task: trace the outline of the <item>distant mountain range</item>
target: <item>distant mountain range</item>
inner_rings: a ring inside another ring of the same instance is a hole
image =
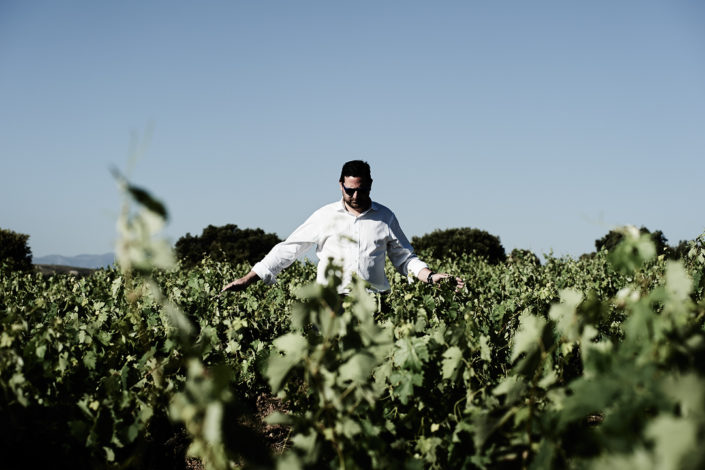
[[[33,264],[39,264],[56,265],[76,267],[96,269],[98,268],[111,266],[115,261],[115,256],[113,252],[100,255],[92,255],[84,254],[70,257],[59,255],[50,255],[38,257],[33,257]]]

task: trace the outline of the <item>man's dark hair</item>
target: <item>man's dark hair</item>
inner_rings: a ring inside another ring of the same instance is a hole
[[[339,181],[343,183],[345,177],[359,177],[363,179],[367,184],[371,184],[372,180],[370,171],[370,167],[368,163],[364,161],[360,160],[352,160],[354,161],[349,161],[344,164],[342,169],[341,174]]]

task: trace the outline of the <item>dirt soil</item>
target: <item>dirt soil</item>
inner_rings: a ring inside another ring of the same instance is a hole
[[[260,394],[256,400],[256,408],[253,413],[242,417],[240,424],[261,439],[269,450],[272,456],[277,456],[283,453],[287,448],[290,431],[286,426],[278,425],[270,425],[265,423],[265,419],[274,412],[289,412],[279,398],[266,394]],[[173,448],[175,453],[181,453],[184,457],[184,470],[204,470],[205,466],[199,459],[186,456],[186,450],[190,442],[187,433],[184,431],[168,441],[167,446]]]
[[[285,450],[288,444],[289,432],[289,428],[281,425],[270,425],[264,422],[265,418],[275,412],[285,413],[289,411],[284,406],[281,400],[276,397],[269,395],[261,394],[257,399],[257,409],[256,416],[258,425],[256,430],[263,435],[273,455],[279,455]]]

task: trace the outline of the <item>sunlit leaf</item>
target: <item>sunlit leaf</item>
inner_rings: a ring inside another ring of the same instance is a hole
[[[527,385],[523,377],[514,375],[504,378],[499,385],[492,390],[493,394],[498,396],[505,395],[507,396],[506,401],[507,404],[512,404],[520,398],[526,389]]]
[[[511,361],[515,361],[521,354],[536,350],[540,345],[544,327],[546,326],[546,319],[533,315],[527,312],[523,312],[519,319],[520,323],[514,337],[514,344],[512,348]]]
[[[444,379],[448,379],[452,377],[455,373],[460,365],[462,358],[462,352],[458,346],[452,346],[445,351],[443,355],[442,370],[442,375]]]
[[[552,305],[549,311],[549,316],[556,324],[558,332],[568,341],[573,342],[579,340],[580,330],[580,320],[577,315],[577,308],[583,299],[583,294],[573,289],[564,289],[559,292],[560,298],[560,303]]]
[[[646,436],[654,441],[654,453],[656,468],[667,470],[678,470],[684,468],[693,468],[692,464],[697,461],[697,456],[694,461],[690,461],[689,457],[693,456],[693,451],[699,444],[698,428],[693,421],[686,419],[681,419],[670,416],[659,416],[650,423],[646,430]]]
[[[366,382],[370,377],[373,369],[377,364],[377,362],[373,356],[363,353],[357,353],[352,357],[338,369],[340,375],[340,379],[343,383],[349,381],[355,384],[361,384]]]
[[[298,361],[290,356],[283,356],[273,351],[267,362],[266,373],[269,385],[274,392],[279,391],[282,385],[283,380],[292,368],[296,365]]]
[[[273,343],[276,348],[294,361],[298,361],[307,352],[308,342],[306,338],[300,334],[296,333],[289,333],[273,340]]]

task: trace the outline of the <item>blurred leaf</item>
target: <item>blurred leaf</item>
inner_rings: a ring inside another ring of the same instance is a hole
[[[128,184],[127,190],[134,199],[149,210],[165,219],[168,218],[167,210],[162,202],[152,196],[147,190]]]
[[[521,376],[513,375],[504,378],[497,387],[492,390],[493,395],[499,396],[503,395],[507,395],[506,404],[510,405],[516,402],[523,394],[527,386],[526,381]]]
[[[462,352],[458,346],[452,346],[445,351],[443,355],[442,368],[442,376],[444,379],[448,379],[452,377],[457,370],[461,362],[462,358]]]
[[[539,347],[546,323],[545,319],[531,314],[527,312],[523,312],[519,319],[519,326],[514,336],[514,343],[511,355],[511,362],[515,361],[522,353],[527,353],[535,351]]]
[[[264,421],[266,424],[273,425],[289,425],[293,424],[293,420],[291,416],[280,412],[274,412],[266,417]]]
[[[619,243],[615,249],[609,252],[609,258],[615,269],[620,272],[627,274],[632,273],[642,266],[646,262],[652,259],[656,256],[656,247],[649,234],[640,234],[639,230],[632,226],[628,226],[617,229],[624,234],[623,240]]]
[[[301,434],[295,435],[292,439],[292,443],[296,448],[300,449],[306,453],[310,455],[314,452],[317,439],[317,434],[313,431],[305,435]]]
[[[685,417],[690,417],[705,420],[705,380],[693,373],[685,375],[676,375],[668,377],[661,385],[663,392],[673,398],[679,406],[680,413]]]
[[[681,301],[685,301],[688,300],[693,286],[693,282],[683,266],[681,262],[668,262],[666,266],[666,272],[665,274],[667,290],[672,296]]]
[[[274,340],[273,345],[280,351],[291,358],[293,361],[297,361],[305,355],[308,347],[308,342],[306,338],[298,333],[288,333]]]
[[[377,364],[377,362],[373,356],[365,353],[357,353],[351,357],[348,361],[341,366],[338,371],[340,375],[339,380],[343,383],[350,381],[354,384],[362,384],[368,381],[374,368]]]
[[[274,393],[278,392],[280,390],[283,380],[289,372],[299,361],[289,356],[283,356],[275,351],[272,351],[267,362],[267,365],[265,374],[268,380],[269,385]]]
[[[694,468],[688,457],[693,456],[697,459],[698,453],[694,453],[700,446],[697,427],[693,421],[668,416],[660,416],[652,420],[645,432],[646,436],[654,441],[655,467],[664,470],[679,470],[685,468]],[[691,465],[685,465],[687,461]]]
[[[549,318],[556,322],[557,331],[569,342],[574,342],[578,340],[580,335],[580,320],[577,315],[577,308],[583,300],[583,294],[574,289],[564,289],[559,291],[560,303],[551,305],[549,312]]]
[[[480,356],[483,360],[488,362],[492,360],[492,350],[490,346],[490,338],[484,334],[480,336]]]
[[[207,442],[213,444],[221,442],[221,435],[223,412],[223,404],[219,401],[212,401],[206,406],[203,424],[203,435]]]
[[[172,302],[169,302],[163,307],[163,311],[166,317],[167,321],[169,327],[175,329],[178,335],[183,338],[189,337],[194,331],[194,327],[178,306]]]
[[[539,470],[555,468],[553,464],[554,457],[556,453],[556,444],[547,439],[543,439],[540,444],[538,452],[532,461],[529,470]]]
[[[303,465],[301,461],[297,455],[292,451],[288,451],[283,454],[277,461],[276,470],[303,470]]]
[[[361,426],[357,421],[352,419],[348,417],[346,417],[336,424],[337,432],[344,435],[349,438],[355,438],[362,430]]]

